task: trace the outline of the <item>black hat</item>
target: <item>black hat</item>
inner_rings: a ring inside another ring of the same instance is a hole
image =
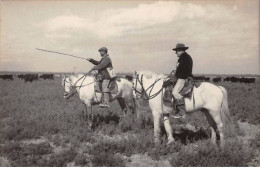
[[[188,49],[190,47],[185,47],[185,44],[178,43],[176,46],[177,47],[171,50],[178,51],[183,50],[184,51]]]

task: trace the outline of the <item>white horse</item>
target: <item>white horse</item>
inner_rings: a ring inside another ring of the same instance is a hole
[[[211,139],[214,144],[216,143],[216,137],[219,137],[220,145],[223,146],[224,144],[224,126],[227,133],[232,128],[230,124],[230,118],[228,106],[227,96],[227,92],[223,86],[217,86],[207,82],[202,82],[200,86],[197,89],[194,85],[192,94],[191,99],[185,98],[185,104],[186,112],[193,112],[197,110],[200,110],[204,112],[211,127]],[[134,89],[137,97],[142,97],[149,101],[149,105],[152,111],[154,122],[154,136],[155,142],[159,142],[160,128],[160,118],[163,114],[163,120],[165,129],[167,133],[168,140],[168,144],[174,142],[174,140],[168,114],[163,113],[162,92],[163,94],[163,82],[168,78],[163,75],[158,75],[154,73],[150,72],[140,72],[134,76],[133,83]]]
[[[84,105],[85,107],[85,113],[90,117],[89,122],[88,122],[91,127],[93,126],[93,119],[92,106],[100,103],[101,101],[102,94],[100,93],[95,92],[94,86],[95,82],[95,80],[93,76],[81,74],[65,76],[64,77],[64,74],[62,78],[62,87],[63,85],[65,91],[64,96],[64,98],[68,99],[76,93],[78,93],[80,99]],[[129,81],[125,79],[121,78],[120,81],[117,82],[118,86],[118,92],[115,94],[110,94],[110,102],[116,99],[117,99],[124,115],[128,114],[127,113],[127,105],[134,115],[135,111],[135,100],[133,97],[133,92],[132,83]],[[88,111],[90,112],[88,115]]]

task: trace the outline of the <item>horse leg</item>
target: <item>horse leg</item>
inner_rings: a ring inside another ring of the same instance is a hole
[[[212,117],[209,113],[208,110],[205,110],[203,111],[210,125],[211,133],[211,142],[214,144],[216,144],[216,135],[217,127],[215,122]]]
[[[127,113],[127,109],[125,100],[121,97],[117,98],[117,99],[122,110],[123,115],[125,116]]]
[[[152,114],[153,112],[154,126],[154,138],[155,144],[158,144],[159,143],[160,131],[160,114],[157,112],[153,111]]]
[[[175,141],[173,137],[172,129],[170,123],[169,114],[163,114],[163,120],[165,129],[167,133],[168,141],[167,145],[168,144],[170,144],[174,142]]]
[[[136,102],[134,98],[130,99],[126,99],[126,102],[125,102],[128,107],[131,111],[131,112],[134,116],[136,112]]]
[[[219,143],[221,147],[223,147],[225,143],[224,138],[223,127],[223,123],[222,123],[220,115],[218,111],[209,111],[214,121],[215,121],[217,131],[216,129],[216,133],[217,139],[218,145]]]
[[[137,119],[141,118],[140,117],[139,109],[137,108],[139,108],[139,104],[135,98],[132,98],[131,102],[132,100],[131,105],[132,103],[132,109],[130,105],[129,107],[132,111],[132,114],[135,114]]]
[[[135,103],[133,102],[135,102],[133,98],[132,100],[126,101],[126,104],[131,111],[131,112],[134,116],[135,112]]]
[[[86,111],[87,113],[89,111],[91,113],[87,114],[87,121],[90,127],[93,128],[94,126],[93,120],[94,118],[92,110],[92,105],[91,104],[88,106],[85,105]]]

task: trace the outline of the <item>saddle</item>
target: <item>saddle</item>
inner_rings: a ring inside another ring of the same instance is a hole
[[[163,103],[165,106],[172,107],[174,98],[172,94],[173,89],[175,84],[176,84],[177,80],[178,79],[171,79],[167,80],[166,80],[164,84],[165,91],[163,95]],[[192,77],[189,77],[189,78],[185,80],[185,83],[183,88],[180,92],[181,95],[185,98],[191,99],[192,94],[194,86],[196,87],[196,88],[200,86],[201,83],[197,81],[194,81]]]
[[[110,94],[114,94],[118,93],[118,86],[117,81],[121,81],[119,79],[115,78],[114,78],[110,80],[108,87],[110,91]],[[95,92],[100,93],[102,93],[102,81],[95,79],[95,83],[94,86]]]

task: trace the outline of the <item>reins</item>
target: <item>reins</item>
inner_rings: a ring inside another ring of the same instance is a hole
[[[136,83],[134,88],[133,88],[135,92],[141,95],[141,99],[142,98],[145,100],[149,100],[154,98],[159,94],[162,92],[164,87],[162,85],[162,87],[159,91],[154,94],[151,95],[151,93],[156,83],[162,79],[163,78],[157,79],[156,79],[154,83],[151,85],[145,90],[143,86],[143,73],[141,76],[141,81],[139,78],[139,74],[137,74]],[[170,75],[163,79],[163,84],[167,79],[168,77],[169,79],[172,74],[175,74],[176,70],[173,70],[170,74]],[[141,92],[136,89],[137,85],[137,82],[139,82],[141,86],[142,90]],[[147,93],[150,88],[149,95],[148,94],[148,93]],[[145,94],[148,97],[144,97]]]
[[[88,74],[89,76],[89,73],[86,73],[86,74],[79,78],[74,84],[75,85],[72,85],[73,88],[77,88],[81,89],[79,88],[84,87],[94,83],[94,81],[88,84],[84,85],[82,85]],[[80,86],[76,86],[76,84],[84,77],[83,81],[82,81]]]
[[[146,89],[144,89],[143,82],[143,75],[141,75],[141,80],[139,79],[139,75],[137,75],[136,82],[136,84],[134,88],[135,92],[141,95],[141,99],[142,98],[145,100],[149,100],[154,98],[159,94],[160,94],[163,89],[163,87],[157,92],[156,93],[151,95],[151,93],[156,83],[162,79],[162,78],[154,80],[156,81]],[[136,87],[137,87],[137,83],[138,81],[141,86],[142,90],[143,91],[138,91]],[[149,90],[149,94],[148,92]],[[145,96],[146,94],[146,98]]]
[[[75,93],[74,89],[79,88],[80,91],[80,88],[90,85],[94,83],[94,81],[90,83],[83,85],[82,85],[87,76],[91,73],[89,72],[85,74],[77,80],[74,84],[75,85],[71,85],[70,90],[72,92],[68,93],[71,95],[75,94]],[[80,86],[76,86],[76,84],[83,78],[84,78],[83,81],[82,81]],[[64,86],[66,81],[68,83],[71,83],[67,81],[65,77],[64,82]]]

